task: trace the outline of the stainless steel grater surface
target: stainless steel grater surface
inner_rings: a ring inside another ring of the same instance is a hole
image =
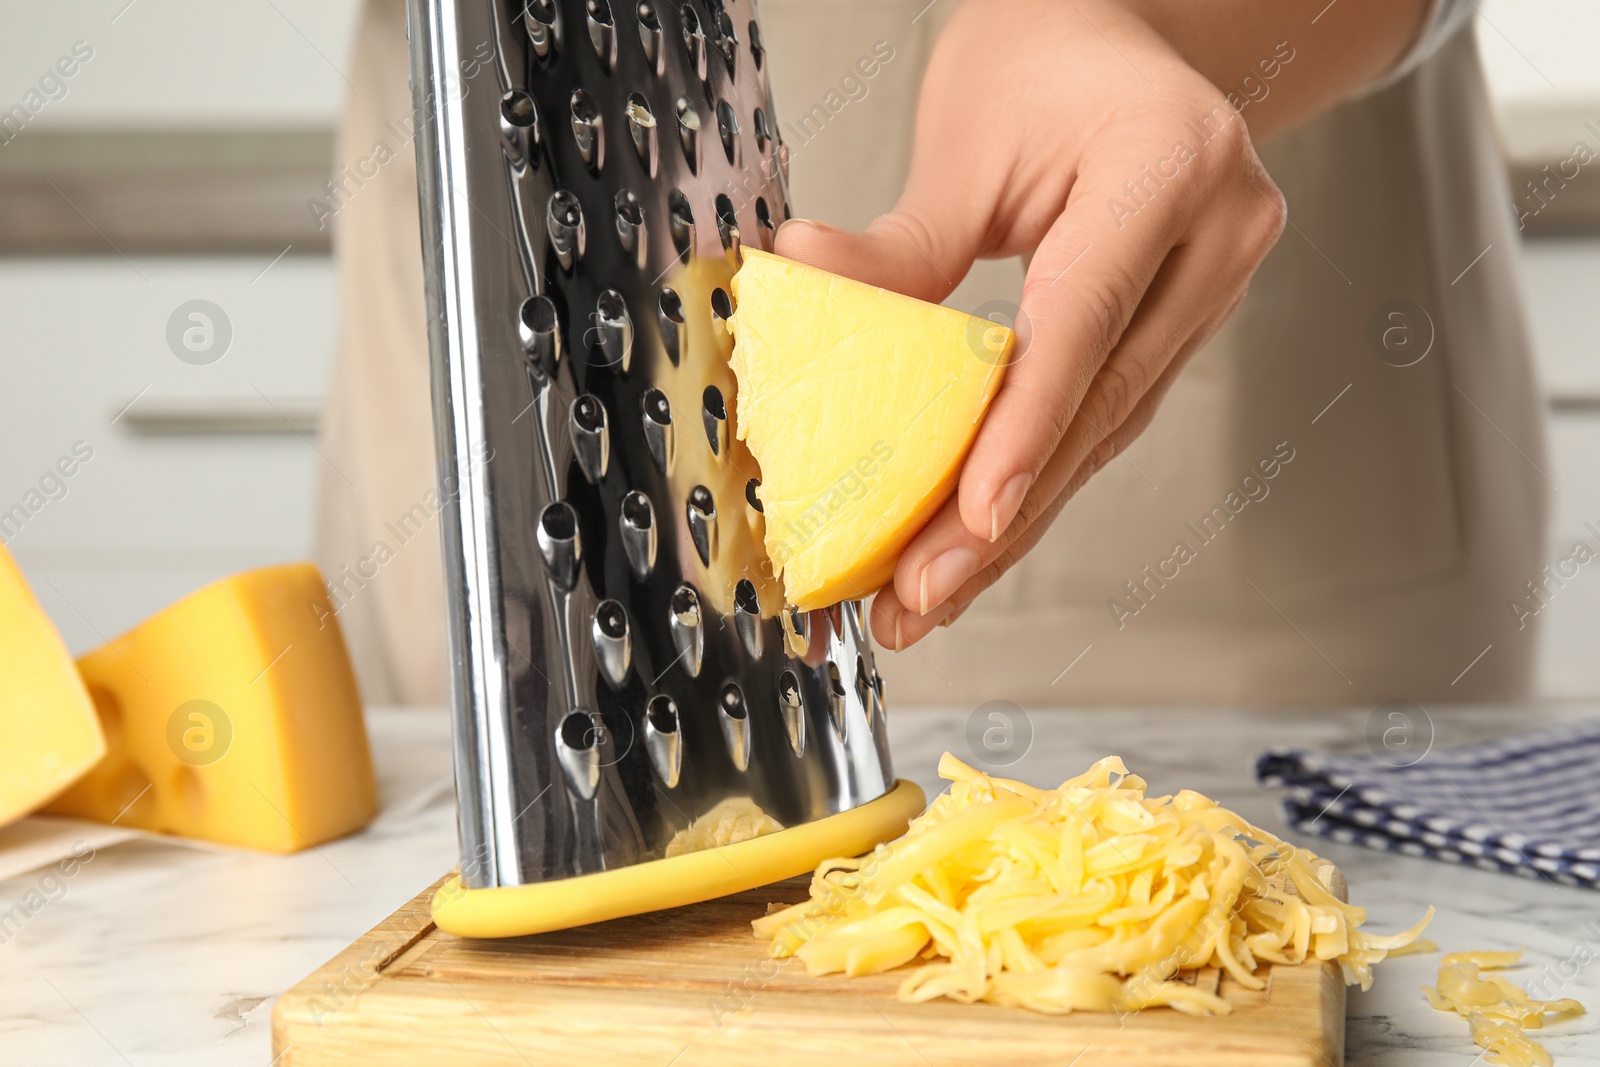
[[[858,603],[802,615],[786,609],[763,548],[755,463],[736,435],[727,284],[746,240],[770,250],[776,225],[788,216],[786,151],[778,139],[759,29],[750,0],[409,0],[435,417],[446,553],[463,883],[469,888],[529,885],[661,858],[675,836],[726,799],[746,798],[787,828],[880,798],[892,785],[881,683]]]

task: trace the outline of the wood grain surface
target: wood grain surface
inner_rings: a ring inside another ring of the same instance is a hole
[[[1117,1016],[1080,1013],[1057,1017],[981,1004],[901,1004],[894,996],[902,971],[862,978],[809,978],[798,960],[771,960],[748,926],[770,903],[804,899],[805,878],[702,904],[539,936],[495,941],[468,941],[438,931],[428,917],[432,886],[280,998],[273,1011],[274,1067],[459,1063],[478,1065],[613,1064],[670,1067],[709,1065],[872,1063],[924,1067],[990,1064],[1048,1064],[1054,1067],[1342,1067],[1345,993],[1336,964],[1267,968],[1264,992],[1249,991],[1211,970],[1194,977],[1226,998],[1234,1010],[1222,1018],[1198,1018],[1163,1008]]]

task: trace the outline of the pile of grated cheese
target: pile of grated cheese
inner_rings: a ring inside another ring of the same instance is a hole
[[[1542,1028],[1548,1014],[1558,1020],[1584,1014],[1584,1006],[1574,999],[1542,1000],[1532,998],[1526,990],[1498,974],[1482,975],[1481,970],[1496,970],[1518,964],[1524,952],[1479,951],[1454,953],[1442,958],[1436,987],[1422,987],[1432,1006],[1440,1011],[1453,1011],[1467,1019],[1473,1041],[1487,1052],[1486,1062],[1507,1067],[1551,1067],[1552,1059],[1544,1046],[1526,1035],[1525,1030]]]
[[[1366,913],[1339,900],[1317,876],[1318,857],[1272,836],[1195,791],[1148,798],[1145,782],[1111,756],[1053,790],[980,773],[947,753],[938,772],[953,784],[896,840],[859,859],[826,860],[814,873],[809,900],[773,911],[752,923],[757,937],[771,940],[773,957],[798,956],[811,975],[876,973],[920,960],[898,988],[901,1001],[986,1001],[1046,1012],[1123,1011],[1161,1005],[1196,1014],[1226,1014],[1224,998],[1175,979],[1179,972],[1218,967],[1249,989],[1263,988],[1257,965],[1337,959],[1348,983],[1369,987],[1376,962],[1419,937],[1434,911],[1404,933],[1383,937],[1360,930]]]

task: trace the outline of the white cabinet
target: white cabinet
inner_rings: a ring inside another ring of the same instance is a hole
[[[306,557],[310,552],[315,478],[320,459],[313,432],[297,432],[281,419],[277,432],[264,432],[276,411],[301,422],[323,395],[336,324],[336,294],[329,260],[288,256],[268,267],[269,257],[203,259],[41,258],[0,260],[0,321],[5,324],[0,388],[0,530],[74,651],[85,650],[202,583],[246,567]],[[168,347],[168,321],[176,307],[200,298],[222,309],[233,334],[225,355],[206,365],[185,362]],[[210,412],[248,432],[169,432],[145,416],[165,411],[191,417]],[[56,465],[76,447],[93,455],[64,480]]]

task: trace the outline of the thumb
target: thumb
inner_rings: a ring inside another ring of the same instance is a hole
[[[780,256],[937,304],[945,299],[968,273],[981,248],[982,222],[970,199],[954,195],[954,190],[942,185],[913,194],[909,190],[892,211],[878,216],[864,231],[855,234],[815,220],[795,218],[782,223],[776,235],[775,250]]]

